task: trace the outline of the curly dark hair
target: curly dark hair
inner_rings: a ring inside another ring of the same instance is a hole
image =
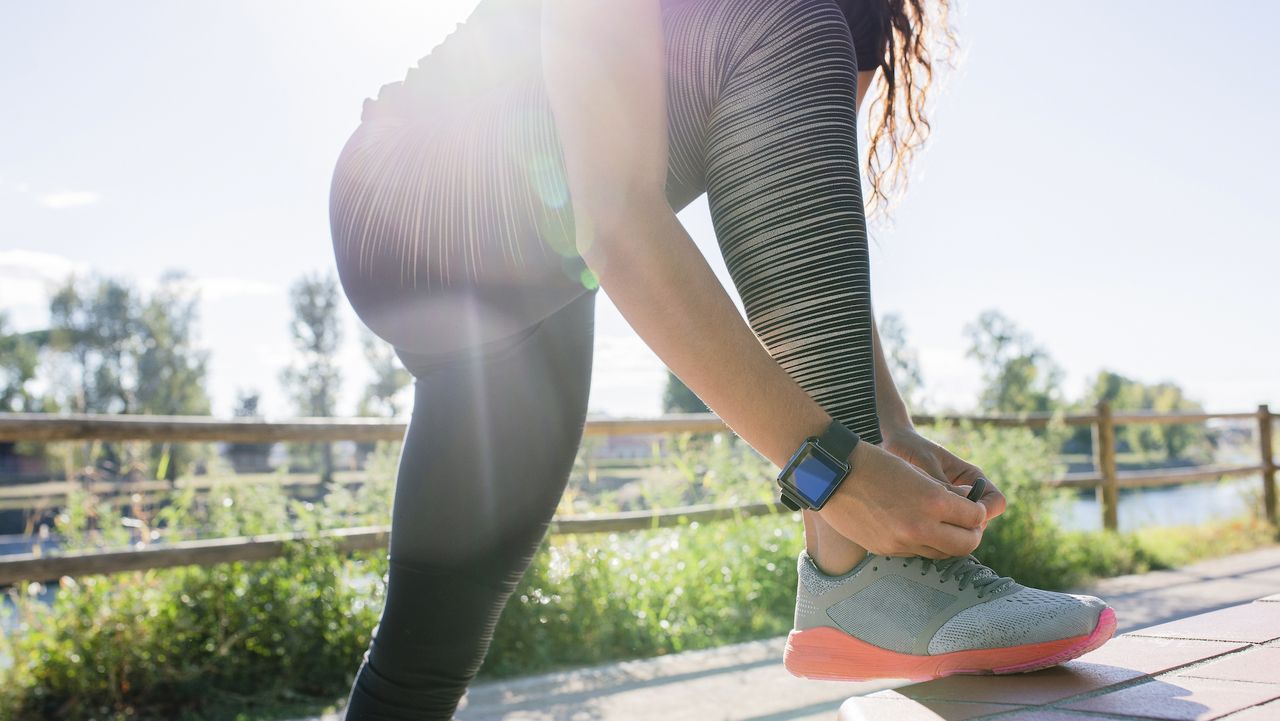
[[[868,114],[871,124],[868,143],[869,191],[864,190],[864,203],[869,217],[879,214],[887,215],[907,190],[909,164],[930,134],[931,126],[924,112],[929,91],[934,86],[936,61],[954,69],[958,42],[951,20],[954,0],[840,0],[840,5],[851,22],[879,24],[881,38],[886,38],[886,48],[878,66],[882,71]],[[867,17],[855,17],[853,13],[866,13]]]

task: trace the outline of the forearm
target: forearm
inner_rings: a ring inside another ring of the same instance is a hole
[[[876,404],[882,435],[893,429],[911,428],[912,424],[909,411],[894,382],[884,353],[873,314],[872,321],[872,340],[875,372]]]
[[[597,240],[582,255],[626,320],[658,357],[740,437],[781,468],[805,437],[822,433],[831,418],[778,364],[757,339],[700,252],[663,198],[638,202],[610,226],[617,230],[597,229]]]

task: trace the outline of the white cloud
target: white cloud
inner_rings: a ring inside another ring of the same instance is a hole
[[[97,203],[100,199],[100,195],[93,191],[62,191],[40,195],[38,199],[41,204],[50,209],[62,209],[87,205]]]
[[[241,278],[227,277],[211,277],[207,278],[196,278],[192,280],[200,290],[202,298],[207,301],[214,301],[232,297],[252,295],[270,295],[280,293],[284,290],[278,285],[261,281]]]
[[[8,308],[44,306],[55,287],[63,282],[69,274],[87,272],[88,264],[76,262],[56,254],[27,250],[0,251],[0,307]]]

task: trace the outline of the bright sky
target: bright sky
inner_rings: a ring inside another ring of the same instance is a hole
[[[1280,206],[1275,201],[1280,87],[1273,48],[1280,7],[1271,2],[964,1],[959,23],[964,54],[933,114],[936,129],[892,228],[873,226],[873,290],[877,313],[900,312],[921,358],[931,402],[970,409],[979,386],[978,368],[964,356],[963,326],[986,308],[998,308],[1035,336],[1067,371],[1067,390],[1074,393],[1102,366],[1146,381],[1175,380],[1214,410],[1245,410],[1264,400],[1280,406],[1280,297],[1273,281],[1280,266]],[[305,272],[333,269],[326,202],[333,161],[358,120],[362,100],[402,74],[467,16],[475,0],[284,1],[133,2],[13,3],[0,26],[0,93],[0,302],[23,331],[46,324],[48,284],[70,271],[98,271],[151,285],[167,267],[186,269],[204,290],[202,343],[213,351],[210,384],[215,414],[228,415],[237,387],[257,386],[270,417],[291,414],[276,381],[289,356],[287,287]],[[599,305],[592,409],[613,414],[656,414],[665,375],[660,363],[607,301]],[[347,312],[346,383],[338,411],[350,414],[367,373],[357,342],[355,316]],[[680,216],[728,286],[703,199]]]

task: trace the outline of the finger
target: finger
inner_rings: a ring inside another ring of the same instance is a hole
[[[986,495],[978,501],[985,509],[986,517],[986,521],[993,519],[1003,513],[1006,507],[1006,503],[1003,497],[997,493],[992,493]]]
[[[943,469],[942,465],[936,457],[932,455],[925,455],[920,460],[920,469],[935,479],[947,483],[951,483],[947,475]]]
[[[1007,500],[1003,494],[987,478],[987,489],[979,500],[986,509],[987,517],[987,521],[1003,513],[1007,507]]]
[[[935,525],[929,531],[928,537],[921,539],[922,544],[943,552],[948,556],[963,556],[972,552],[979,544],[981,540],[981,531],[977,528],[964,528],[944,523]]]
[[[957,464],[952,469],[951,478],[951,482],[956,483],[962,483],[972,485],[977,479],[981,477],[985,478],[985,473],[977,466],[957,459]]]
[[[923,556],[927,558],[938,560],[949,557],[947,556],[949,555],[931,546],[925,545],[920,545],[913,551],[913,555]]]
[[[958,526],[968,529],[976,528],[987,519],[987,508],[981,504],[963,497],[964,493],[950,493],[942,496],[942,512],[940,520]]]

